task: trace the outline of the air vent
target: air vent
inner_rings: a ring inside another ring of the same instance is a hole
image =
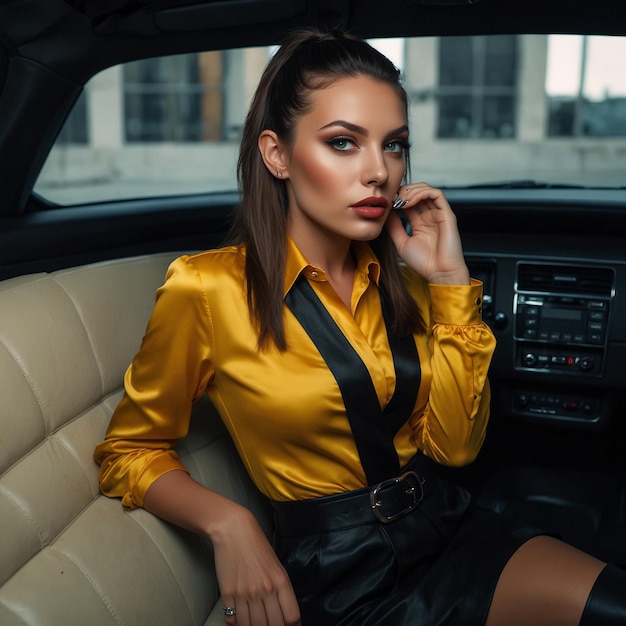
[[[612,268],[599,267],[533,264],[521,262],[518,266],[518,291],[559,293],[578,295],[611,296],[613,287],[614,275]]]

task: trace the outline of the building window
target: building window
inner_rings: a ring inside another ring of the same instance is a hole
[[[548,95],[548,135],[552,137],[626,137],[626,42],[621,38],[594,36],[555,35],[549,37],[546,79],[546,91]]]
[[[222,139],[222,61],[220,51],[206,53],[181,55],[141,60],[124,66],[124,98],[125,138],[127,142],[187,142],[218,141]]]
[[[513,138],[515,134],[515,107],[517,84],[518,41],[515,35],[464,37],[447,37],[439,39],[439,76],[438,99],[439,105],[438,138]]]

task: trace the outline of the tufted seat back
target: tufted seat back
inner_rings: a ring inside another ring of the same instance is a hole
[[[99,263],[52,273],[26,276],[0,282],[0,625],[18,625],[130,624],[171,625],[224,624],[210,546],[200,538],[165,524],[143,510],[123,511],[120,502],[99,494],[96,466],[92,456],[95,444],[102,440],[111,414],[121,397],[123,375],[140,344],[157,289],[174,254],[161,254]],[[206,398],[195,405],[190,434],[178,445],[181,457],[196,479],[253,509],[267,532],[271,531],[265,503],[251,484],[213,407]]]

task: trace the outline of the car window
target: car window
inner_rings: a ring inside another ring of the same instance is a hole
[[[400,39],[372,41],[402,69],[411,104],[412,178],[443,186],[494,184],[534,184],[624,187],[626,178],[626,38],[598,36],[548,35],[500,35]],[[51,202],[67,205],[117,199],[236,190],[236,160],[242,125],[252,94],[273,48],[248,48],[148,59],[108,69],[91,79],[67,120],[34,188]]]

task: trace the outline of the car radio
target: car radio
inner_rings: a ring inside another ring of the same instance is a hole
[[[516,347],[515,356],[515,368],[550,373],[601,376],[608,333],[609,317],[613,280],[612,271],[607,268],[581,268],[566,266],[546,266],[520,263],[514,303],[515,322],[514,333]],[[609,277],[604,274],[605,269],[612,273]],[[538,285],[545,287],[545,291],[539,289]]]

